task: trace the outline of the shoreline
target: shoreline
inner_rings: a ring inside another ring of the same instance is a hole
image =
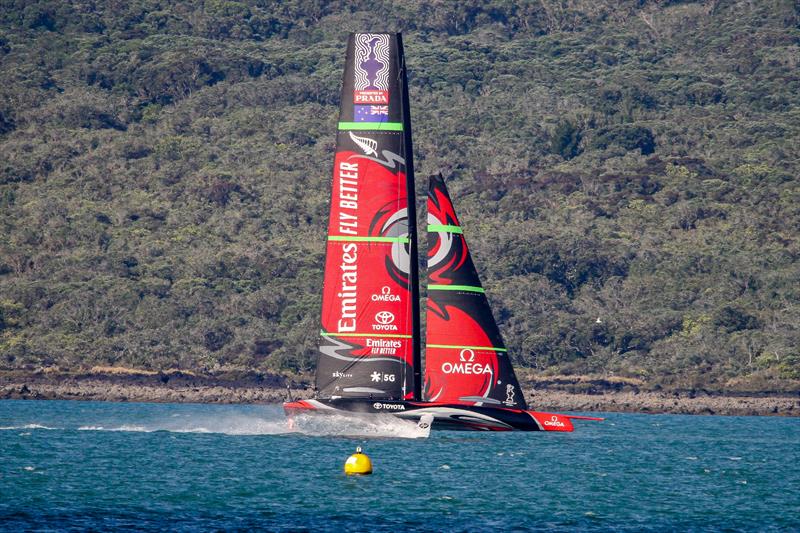
[[[593,412],[618,412],[652,414],[677,414],[743,416],[777,416],[796,417],[800,416],[800,399],[796,395],[756,396],[737,395],[736,396],[688,393],[684,392],[604,392],[596,394],[575,393],[553,390],[537,390],[532,394],[526,389],[526,400],[538,410]]]
[[[248,376],[239,379],[225,380],[204,376],[177,373],[150,375],[95,375],[91,374],[50,376],[41,374],[0,376],[0,399],[105,401],[120,402],[259,404],[280,403],[287,399],[287,379],[282,376]],[[541,386],[532,387],[523,383],[525,395],[531,409],[542,411],[616,412],[660,414],[734,415],[741,416],[800,416],[800,394],[784,393],[771,394],[759,393],[737,393],[723,394],[704,391],[647,391],[613,388],[580,392]],[[310,398],[314,392],[302,383],[289,382],[293,399]]]

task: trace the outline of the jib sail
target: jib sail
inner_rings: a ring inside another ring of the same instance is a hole
[[[464,236],[443,179],[441,175],[430,177],[428,196],[428,290],[425,380],[425,399],[429,401],[527,409],[526,403],[469,252]]]
[[[412,156],[405,67],[400,34],[358,33],[350,35],[345,68],[333,175],[321,321],[322,325],[316,380],[317,395],[323,398],[419,399],[419,326],[416,233]]]

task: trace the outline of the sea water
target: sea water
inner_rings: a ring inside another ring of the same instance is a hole
[[[486,433],[434,431],[428,439],[403,438],[416,436],[413,424],[387,417],[367,424],[340,418],[319,422],[305,420],[290,429],[279,406],[109,403],[52,401],[0,401],[0,530],[41,529],[90,529],[183,530],[258,529],[282,531],[516,531],[531,530],[637,531],[800,530],[800,418],[608,414],[605,422],[576,422],[575,433]],[[343,473],[343,463],[359,445],[373,460],[374,475],[349,479]]]

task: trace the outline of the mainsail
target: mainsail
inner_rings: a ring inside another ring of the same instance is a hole
[[[342,93],[333,177],[322,308],[322,325],[316,380],[317,395],[322,398],[419,399],[419,308],[413,168],[406,75],[400,34],[358,33],[349,37]]]
[[[428,301],[426,319],[427,334],[425,376],[425,400],[435,402],[459,403],[527,409],[525,400],[474,265],[442,176],[430,177],[428,196]]]

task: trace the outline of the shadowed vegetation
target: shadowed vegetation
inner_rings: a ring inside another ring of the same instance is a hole
[[[234,370],[306,372],[314,367],[335,125],[347,31],[404,30],[420,192],[427,173],[444,172],[510,351],[517,364],[547,373],[586,373],[633,378],[653,386],[768,389],[797,388],[800,375],[800,76],[800,16],[791,0],[669,1],[631,0],[391,2],[314,2],[132,0],[120,3],[3,0],[0,12],[0,370],[121,366],[146,370],[179,369],[215,372]]]

